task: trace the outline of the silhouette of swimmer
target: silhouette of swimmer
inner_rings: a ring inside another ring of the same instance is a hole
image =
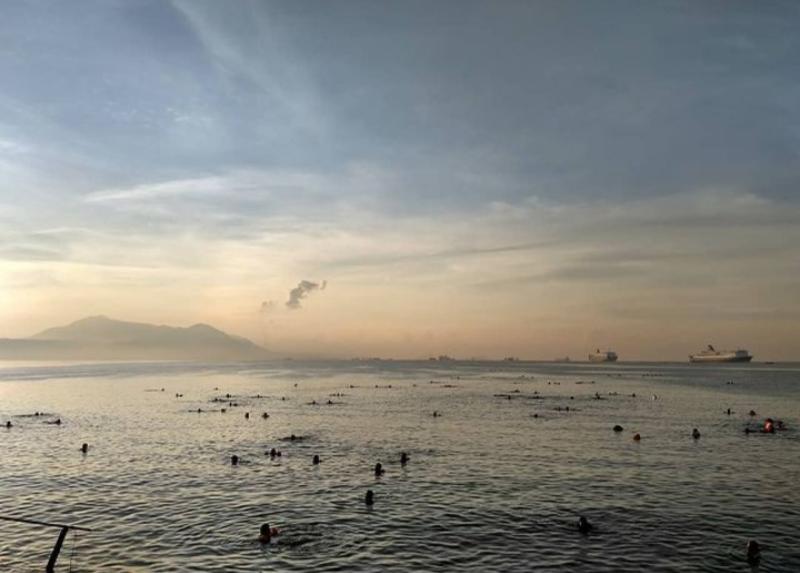
[[[250,418],[250,414],[251,413],[247,412],[245,414],[245,419],[249,419]]]
[[[756,416],[756,412],[754,410],[750,410],[749,413],[750,416]]]
[[[320,461],[320,459],[319,455],[314,455],[312,460],[312,464],[315,465],[319,465]]]
[[[232,466],[236,466],[238,465],[240,460],[238,455],[232,455],[230,459],[231,464]]]
[[[760,546],[757,541],[753,540],[749,540],[746,546],[746,552],[747,560],[749,564],[754,565],[758,563],[760,559]]]
[[[260,528],[260,534],[258,539],[260,543],[265,544],[269,543],[272,537],[277,537],[279,534],[279,529],[272,527],[270,527],[269,523],[263,523]]]
[[[696,428],[694,428],[692,432],[692,437],[695,439],[699,439],[701,435],[698,429]]]
[[[265,419],[269,418],[269,414],[266,412],[265,411],[262,415],[262,418]]]
[[[765,433],[773,433],[775,432],[774,423],[772,419],[768,417],[765,421],[763,429],[764,434]]]
[[[728,408],[726,413],[727,415],[731,415],[731,410],[732,409]]]
[[[83,443],[80,449],[81,452],[85,454],[89,451],[88,450],[89,447],[87,443]]]
[[[12,428],[13,426],[11,422],[12,421],[7,421],[5,425],[6,428]]]
[[[382,476],[385,472],[380,462],[377,462],[374,468],[374,473],[376,477]]]
[[[747,427],[744,429],[744,433],[747,434],[751,433],[753,431],[748,427]]]
[[[406,452],[402,452],[400,456],[400,461],[401,465],[407,465],[405,464],[409,461],[409,457]]]
[[[439,415],[438,411],[434,411],[433,413],[433,417],[439,417]]]
[[[587,534],[594,528],[584,516],[580,516],[577,523],[577,528],[580,533]]]
[[[367,490],[365,497],[365,504],[370,507],[374,505],[374,492],[371,490]]]
[[[637,433],[633,436],[633,440],[638,442],[639,441],[641,440],[641,437],[639,433]]]
[[[282,457],[282,452],[277,450],[273,447],[269,452],[265,453],[265,455],[269,455],[271,459],[273,459],[277,457]]]
[[[613,431],[616,432],[621,432],[623,431],[623,427],[620,425],[616,425],[613,427]]]

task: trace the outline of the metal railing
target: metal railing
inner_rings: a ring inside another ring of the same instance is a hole
[[[49,558],[45,571],[45,573],[55,573],[55,566],[65,540],[67,535],[70,530],[91,532],[91,529],[77,526],[50,523],[36,520],[3,516],[0,516],[0,520],[29,524],[56,528],[60,528],[60,532]]]

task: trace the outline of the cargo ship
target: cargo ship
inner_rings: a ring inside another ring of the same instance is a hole
[[[588,355],[589,362],[616,362],[618,358],[617,354],[613,351],[600,351],[600,349],[596,349],[596,351]]]
[[[689,361],[693,363],[709,363],[732,362],[750,362],[753,357],[748,351],[743,349],[731,350],[716,350],[712,345],[708,345],[707,349],[695,354],[689,355]]]

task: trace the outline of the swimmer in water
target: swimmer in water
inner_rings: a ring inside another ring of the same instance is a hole
[[[230,459],[231,465],[233,466],[237,466],[239,463],[239,459],[238,455],[232,455]]]
[[[577,523],[577,528],[580,533],[586,534],[591,531],[593,527],[585,517],[580,516]]]
[[[80,449],[82,453],[86,454],[88,451],[88,447],[89,447],[87,443],[83,443]]]
[[[438,411],[434,411],[433,413],[433,417],[438,417],[439,415]]]
[[[9,429],[13,427],[11,421],[7,421],[5,425],[6,428]]]
[[[698,429],[696,428],[694,428],[692,432],[692,436],[695,440],[700,438],[701,435]]]
[[[753,540],[749,540],[746,547],[746,552],[747,560],[749,564],[754,565],[758,563],[760,559],[760,546],[757,541]]]
[[[265,419],[269,418],[269,414],[266,412],[265,411],[262,415],[262,418]]]
[[[272,537],[277,537],[279,534],[279,529],[270,526],[268,522],[261,525],[259,538],[258,539],[260,543],[265,544],[270,543]]]
[[[378,477],[382,476],[385,472],[380,462],[377,462],[374,468],[374,473],[376,477]]]
[[[319,465],[320,461],[320,459],[319,455],[314,455],[312,460],[312,464],[315,465]]]
[[[406,465],[409,460],[409,457],[406,452],[402,452],[400,456],[400,462],[402,466]]]
[[[277,451],[275,448],[271,448],[271,449],[268,454],[271,458],[273,458],[277,456]]]
[[[370,507],[374,505],[374,492],[371,490],[367,490],[365,497],[365,504]]]
[[[775,432],[773,420],[771,418],[767,418],[764,425],[763,430],[764,433],[773,433]]]
[[[641,440],[641,437],[639,433],[637,433],[633,436],[633,440],[638,442],[639,441]]]
[[[247,412],[245,414],[245,419],[249,419],[250,418],[250,414],[251,413]]]

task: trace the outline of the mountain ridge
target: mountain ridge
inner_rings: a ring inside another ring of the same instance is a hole
[[[80,319],[66,325],[48,328],[27,338],[11,339],[0,339],[0,359],[73,359],[194,360],[213,361],[236,360],[262,360],[274,357],[270,352],[245,338],[228,334],[206,323],[197,323],[187,327],[182,327],[118,320],[101,314]]]

